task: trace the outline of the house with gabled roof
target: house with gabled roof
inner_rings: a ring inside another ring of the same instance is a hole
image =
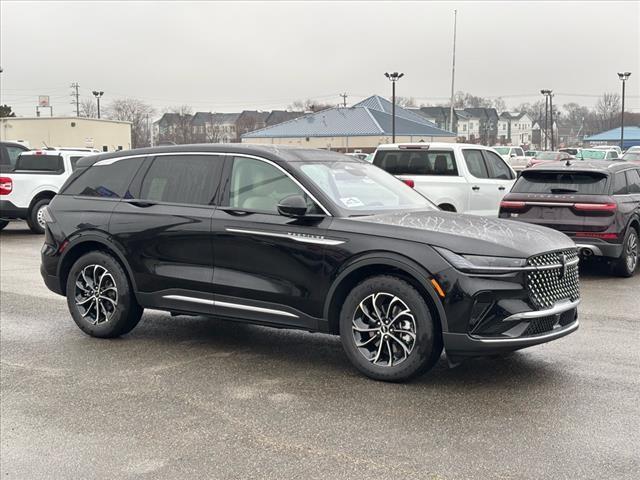
[[[508,112],[503,112],[500,116],[498,122],[497,143],[504,145],[513,145],[517,146],[530,145],[532,141],[533,120],[527,113],[523,112],[516,113]]]
[[[373,152],[379,144],[392,142],[392,103],[385,98],[374,95],[350,107],[335,107],[304,115],[285,122],[247,133],[241,136],[242,142],[257,144],[261,143],[291,145],[296,145],[304,147],[329,149],[346,152],[357,150],[364,152]],[[395,106],[395,122],[396,142],[429,142],[433,141],[456,142],[456,135],[449,131],[439,128],[432,122],[414,112]]]

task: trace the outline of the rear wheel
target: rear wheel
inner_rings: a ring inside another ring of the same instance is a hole
[[[67,278],[66,291],[68,307],[75,322],[82,331],[91,336],[103,338],[113,338],[128,333],[137,325],[142,315],[143,310],[137,303],[130,283],[122,267],[117,260],[107,253],[99,251],[95,251],[84,255],[78,259],[72,267]]]
[[[350,360],[358,370],[368,377],[378,380],[397,382],[407,380],[429,370],[438,360],[442,351],[442,341],[440,332],[422,295],[414,288],[402,279],[391,276],[376,276],[365,280],[354,288],[347,297],[342,308],[340,318],[340,333],[343,347]]]
[[[623,245],[623,251],[621,257],[614,262],[614,270],[617,275],[624,277],[629,277],[633,276],[637,268],[638,264],[639,249],[638,232],[635,228],[629,226]]]
[[[33,233],[39,234],[43,234],[45,232],[44,209],[50,202],[52,199],[47,198],[39,200],[34,204],[30,210],[26,220],[29,227]]]
[[[4,229],[9,223],[9,221],[5,220],[0,220],[0,231]]]

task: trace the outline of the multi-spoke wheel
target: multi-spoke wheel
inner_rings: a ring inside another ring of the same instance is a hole
[[[75,284],[75,304],[80,309],[82,317],[85,318],[94,325],[109,321],[115,312],[118,304],[118,293],[114,278],[105,267],[95,264],[84,267],[77,277]]]
[[[86,333],[93,336],[106,338],[119,336],[129,332],[136,326],[142,316],[142,308],[137,304],[128,278],[119,262],[109,254],[99,251],[95,251],[84,255],[77,260],[69,272],[66,285],[67,302],[71,313],[77,325]]]
[[[384,292],[378,292],[368,296],[360,302],[353,316],[352,325],[353,338],[359,351],[370,363],[389,366],[399,365],[408,358],[414,348],[416,340],[416,321],[407,304],[395,295]]]
[[[637,269],[639,257],[639,246],[638,233],[633,227],[629,227],[623,243],[623,251],[621,256],[614,264],[615,269],[617,274],[624,277],[629,277],[633,275]]]
[[[33,233],[41,234],[45,232],[46,223],[44,219],[44,210],[46,206],[50,203],[50,199],[45,198],[39,200],[33,205],[31,206],[26,220],[28,225],[30,229]]]
[[[440,331],[424,298],[415,288],[400,278],[389,276],[380,276],[367,279],[355,287],[347,296],[343,305],[340,318],[340,333],[344,349],[353,364],[364,374],[374,379],[392,381],[402,381],[417,375],[432,367],[438,359],[442,350],[442,343]]]

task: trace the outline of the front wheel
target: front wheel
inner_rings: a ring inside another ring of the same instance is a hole
[[[638,234],[635,228],[629,226],[623,245],[623,251],[621,257],[614,262],[614,269],[616,274],[623,277],[629,277],[633,276],[638,264],[639,249]]]
[[[141,317],[143,310],[136,301],[132,287],[120,263],[113,256],[101,251],[94,251],[84,255],[77,260],[70,270],[66,285],[66,292],[68,307],[75,322],[82,331],[91,336],[103,338],[113,338],[128,333],[137,325]]]
[[[34,233],[39,234],[43,234],[45,230],[44,210],[49,203],[50,203],[51,199],[45,198],[46,199],[41,199],[36,202],[29,211],[27,218],[27,223],[30,229]]]
[[[340,316],[340,334],[343,347],[350,360],[359,371],[368,377],[378,380],[397,382],[407,380],[429,370],[438,360],[442,351],[442,340],[440,331],[422,295],[410,284],[399,278],[387,275],[372,277],[365,280],[354,288],[348,295],[343,305]]]

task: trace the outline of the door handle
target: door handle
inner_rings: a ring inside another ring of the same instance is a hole
[[[480,187],[478,186],[474,186],[473,185],[472,190],[476,191],[480,190]]]
[[[143,208],[146,208],[151,206],[156,205],[156,203],[151,201],[139,200],[133,200],[128,202],[132,205]]]
[[[498,189],[501,191],[503,191],[507,188],[503,186],[499,186]]]

